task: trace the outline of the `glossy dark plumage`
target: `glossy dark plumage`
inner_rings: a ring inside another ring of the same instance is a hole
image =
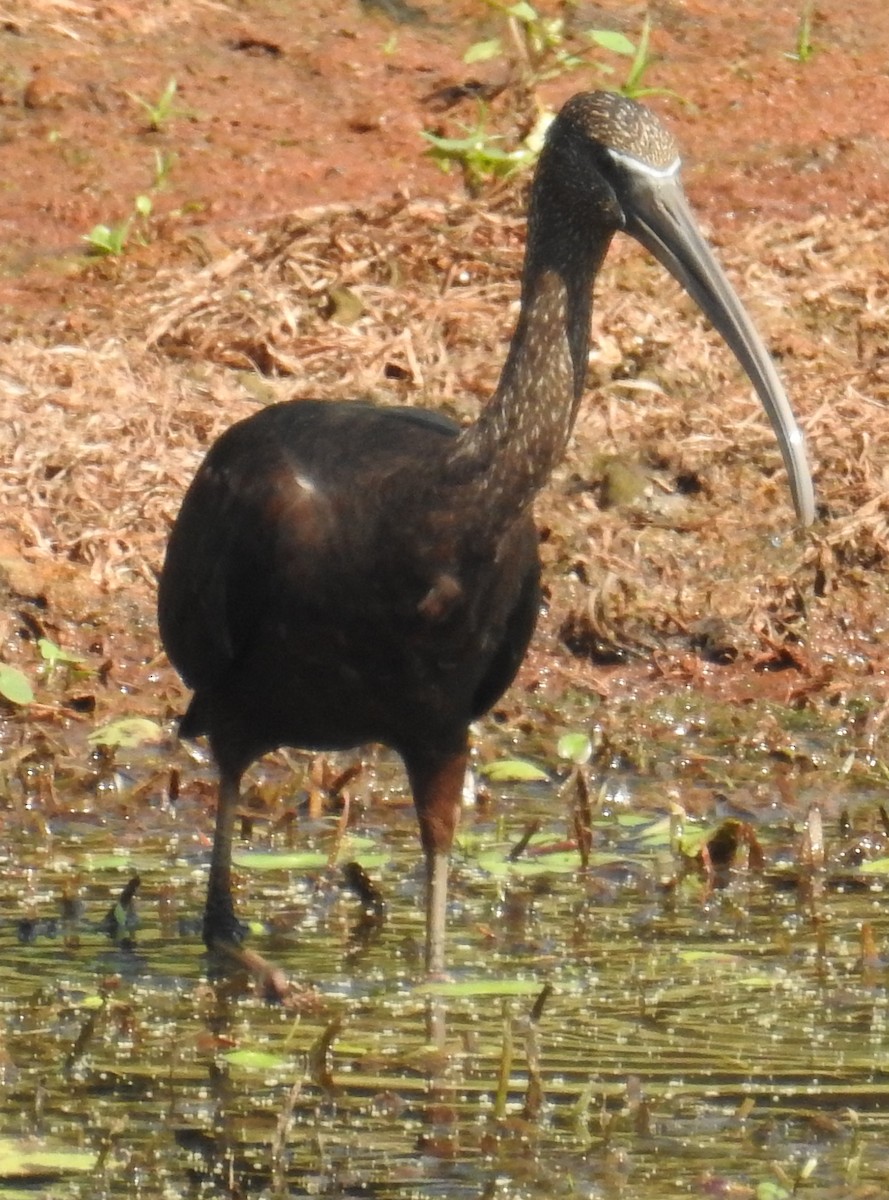
[[[300,746],[333,749],[377,740],[410,757],[413,745],[463,743],[467,721],[484,713],[512,679],[531,629],[537,601],[536,535],[527,516],[507,531],[480,532],[455,495],[442,494],[443,465],[453,449],[456,430],[450,423],[410,410],[380,409],[364,404],[296,401],[272,407],[233,427],[219,439],[190,490],[168,551],[165,579],[190,579],[193,587],[163,593],[164,644],[196,692],[181,730],[188,735],[226,729],[214,753],[232,769],[241,769],[300,730]],[[224,571],[195,570],[196,551],[201,562],[225,564]],[[203,522],[205,512],[216,514],[212,525]]]
[[[470,722],[488,710],[511,682],[527,647],[537,616],[539,565],[531,504],[565,450],[582,392],[587,362],[593,280],[615,231],[627,230],[653,252],[701,305],[747,370],[776,428],[800,519],[811,520],[812,492],[801,438],[767,353],[693,223],[681,191],[676,147],[661,123],[643,106],[610,93],[586,93],[569,100],[551,128],[534,180],[519,321],[497,390],[476,423],[462,432],[436,414],[351,403],[298,401],[269,408],[229,429],[212,447],[185,498],[170,540],[160,586],[159,613],[163,645],[195,695],[181,726],[185,736],[207,733],[220,771],[220,799],[205,918],[207,943],[233,941],[240,934],[231,903],[229,859],[241,774],[258,756],[281,745],[339,749],[377,740],[397,749],[409,773],[427,864],[427,967],[443,970],[447,863],[459,810]]]

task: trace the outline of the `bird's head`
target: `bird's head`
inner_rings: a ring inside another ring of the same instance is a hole
[[[583,225],[605,237],[622,230],[638,241],[667,269],[701,308],[746,371],[773,425],[788,473],[797,515],[806,526],[814,520],[814,494],[802,436],[773,363],[752,322],[699,229],[682,188],[680,154],[672,134],[649,108],[615,92],[580,92],[565,103],[550,127],[538,169],[533,205],[533,222],[544,233],[550,202],[579,229]]]

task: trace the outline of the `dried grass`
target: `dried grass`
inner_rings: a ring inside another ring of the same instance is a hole
[[[546,629],[553,638],[569,613],[586,613],[616,641],[651,648],[714,612],[744,626],[754,653],[802,630],[799,596],[838,643],[881,630],[889,554],[889,221],[884,211],[833,225],[822,216],[802,223],[753,224],[724,232],[721,256],[772,348],[807,433],[826,520],[806,542],[787,535],[793,523],[786,483],[769,427],[730,357],[677,287],[625,240],[617,242],[598,286],[589,394],[568,459],[540,505],[552,598]],[[161,268],[146,284],[127,285],[115,320],[94,321],[79,345],[17,341],[0,347],[0,428],[13,453],[2,474],[1,535],[31,561],[80,564],[98,591],[135,591],[148,607],[167,529],[203,450],[228,425],[273,398],[367,396],[381,403],[419,403],[469,420],[495,385],[516,311],[524,222],[513,212],[415,202],[356,210],[346,206],[308,211],[243,238],[210,263]],[[629,512],[601,508],[597,498],[605,464],[612,456],[640,462],[650,479],[649,496]],[[683,479],[702,489],[689,497]]]

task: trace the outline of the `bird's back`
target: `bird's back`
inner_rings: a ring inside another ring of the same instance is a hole
[[[247,762],[276,745],[345,746],[378,739],[403,751],[427,736],[431,742],[460,732],[495,701],[513,678],[532,632],[538,606],[536,534],[527,514],[493,536],[456,489],[446,484],[444,466],[457,427],[435,414],[367,405],[298,401],[271,407],[229,429],[212,448],[192,483],[171,536],[158,595],[161,634],[170,659],[196,692],[183,732],[209,732],[216,751]]]

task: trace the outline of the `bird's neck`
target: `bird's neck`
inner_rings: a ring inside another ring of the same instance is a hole
[[[462,485],[495,525],[513,521],[517,514],[526,510],[564,455],[583,390],[588,357],[593,282],[612,238],[610,232],[597,229],[587,214],[547,211],[544,222],[532,206],[522,288],[521,313],[496,391],[475,424],[461,435],[451,456],[451,464]]]

